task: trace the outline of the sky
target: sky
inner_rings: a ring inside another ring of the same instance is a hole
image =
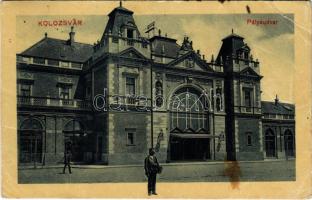
[[[294,61],[294,32],[293,15],[289,14],[241,14],[173,15],[142,15],[136,16],[134,11],[134,18],[137,25],[142,36],[148,36],[144,33],[147,25],[153,21],[158,29],[161,29],[162,35],[167,34],[169,37],[177,39],[180,45],[184,36],[188,36],[193,42],[194,49],[199,49],[201,54],[205,54],[207,60],[210,60],[212,53],[216,57],[221,46],[223,38],[229,35],[233,29],[234,33],[244,37],[246,42],[249,46],[254,59],[258,58],[260,65],[260,74],[265,77],[261,80],[262,100],[273,101],[277,93],[280,101],[292,103],[294,101],[293,88],[295,70]],[[39,26],[38,22],[42,20],[70,20],[74,18],[82,21],[82,26],[75,26],[75,41],[92,44],[101,38],[108,19],[107,15],[96,15],[88,16],[84,15],[78,16],[55,16],[18,16],[16,26],[17,39],[16,52],[19,53],[28,48],[43,38],[46,31],[49,37],[63,39],[68,39],[68,34],[70,30],[70,26],[51,27]],[[247,24],[247,19],[277,20],[277,25],[253,25]]]

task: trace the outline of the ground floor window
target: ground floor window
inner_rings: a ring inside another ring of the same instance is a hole
[[[126,128],[125,130],[127,138],[127,145],[131,146],[135,145],[135,137],[136,129],[132,128]]]
[[[246,132],[246,145],[248,146],[252,146],[252,133],[250,132]]]

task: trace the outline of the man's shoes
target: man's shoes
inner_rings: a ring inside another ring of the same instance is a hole
[[[148,196],[151,196],[153,194],[149,193],[148,192]]]
[[[151,193],[154,195],[159,195],[155,192]]]

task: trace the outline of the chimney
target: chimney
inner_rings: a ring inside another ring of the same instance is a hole
[[[279,101],[277,94],[276,93],[275,104],[276,105],[277,105]]]
[[[71,45],[75,42],[74,39],[75,34],[73,25],[71,28],[71,32],[69,34],[70,38],[69,39],[69,44]]]
[[[48,36],[47,32],[45,32],[45,38],[49,37]]]

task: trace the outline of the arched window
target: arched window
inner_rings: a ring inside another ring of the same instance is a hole
[[[79,121],[75,120],[72,120],[68,122],[64,127],[64,132],[68,132],[67,133],[71,132],[75,132],[79,134],[79,133],[83,133],[83,127],[81,123]]]
[[[27,119],[21,124],[18,136],[19,136],[18,140],[19,144],[18,143],[19,157],[19,161],[23,163],[36,161],[37,162],[41,162],[42,158],[42,149],[43,141],[42,143],[43,128],[39,120],[34,118],[30,118],[28,119]]]
[[[197,90],[191,87],[184,87],[175,92],[170,100],[170,104],[171,130],[176,130],[178,129],[184,132],[195,132],[204,131],[208,132],[208,113],[206,107],[207,104],[205,96],[203,95]]]
[[[22,122],[20,129],[21,130],[25,131],[30,130],[38,130],[42,131],[43,129],[43,128],[39,120],[34,118],[29,118],[31,119],[26,119],[26,120]]]

